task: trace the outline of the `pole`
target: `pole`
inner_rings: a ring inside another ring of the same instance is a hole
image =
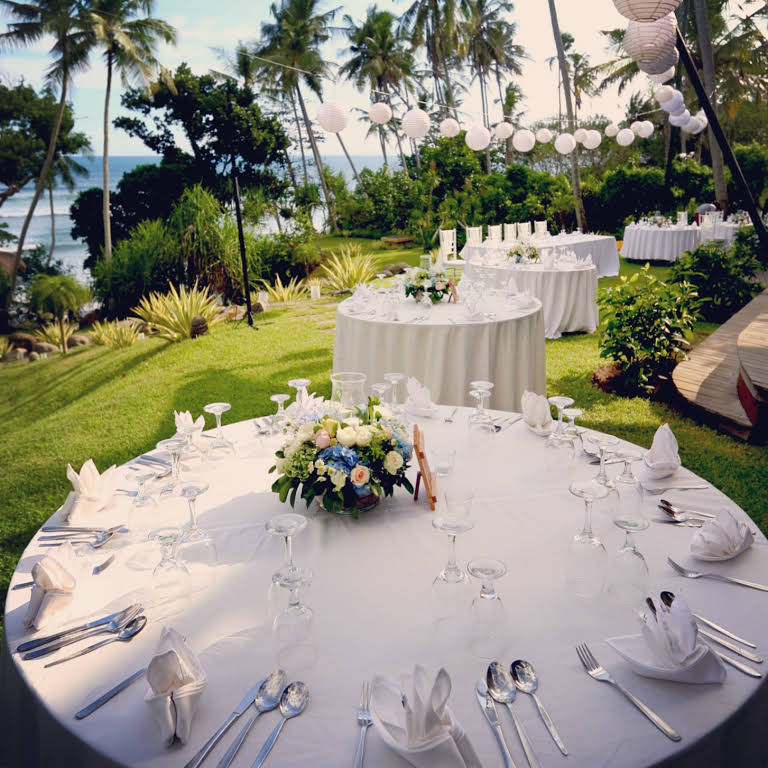
[[[249,326],[254,327],[248,278],[248,270],[243,230],[239,182],[235,161],[233,160],[232,179],[233,183],[236,217],[243,278],[243,289],[246,305],[246,315]]]
[[[756,232],[764,258],[768,258],[768,234],[761,218],[751,191],[748,186],[739,164],[722,129],[719,120],[705,89],[684,39],[678,28],[677,33],[677,49],[700,104],[706,115],[713,133],[723,153],[725,159],[731,171],[733,178],[744,198],[746,206]]]

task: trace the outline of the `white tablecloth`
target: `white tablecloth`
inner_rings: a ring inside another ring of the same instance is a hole
[[[491,401],[492,407],[519,411],[521,396],[526,389],[544,394],[546,384],[544,320],[540,302],[536,301],[534,307],[523,310],[510,310],[503,300],[490,297],[478,308],[488,314],[495,313],[495,319],[467,320],[468,311],[464,305],[444,302],[424,311],[411,300],[402,302],[401,321],[383,320],[375,316],[353,316],[348,312],[349,301],[342,302],[337,309],[333,371],[358,371],[366,374],[369,385],[383,380],[384,373],[395,371],[413,376],[430,389],[433,401],[456,405],[470,405],[469,382],[485,378],[495,383]],[[426,314],[428,319],[418,322],[408,321],[416,312]]]
[[[661,227],[630,224],[625,229],[621,254],[623,258],[644,261],[664,261],[673,262],[686,251],[694,250],[700,242],[699,228],[695,224],[684,227]]]
[[[596,330],[598,322],[598,310],[596,295],[598,282],[597,271],[594,266],[584,267],[565,265],[558,267],[545,267],[539,264],[521,266],[509,262],[501,266],[482,265],[470,260],[464,268],[463,278],[470,280],[481,280],[491,288],[505,288],[512,277],[515,281],[518,290],[528,292],[542,302],[546,337],[552,339],[560,338],[563,332],[585,331],[591,333]]]
[[[531,242],[539,249],[560,248],[574,251],[579,257],[583,258],[590,255],[597,268],[598,277],[614,276],[619,274],[619,260],[616,239],[610,236],[583,234],[575,232],[553,236],[534,237]],[[482,258],[488,255],[506,256],[514,244],[486,242],[480,245],[465,245],[461,252],[461,257],[470,261],[477,257]]]
[[[422,421],[428,445],[453,443],[458,448],[457,467],[478,484],[482,497],[473,510],[476,528],[458,539],[458,561],[480,555],[501,558],[509,572],[496,586],[507,607],[507,644],[501,660],[529,659],[541,679],[539,692],[571,754],[565,761],[543,727],[532,701],[520,694],[514,704],[543,766],[634,768],[645,766],[760,768],[768,756],[768,686],[729,668],[723,685],[689,686],[637,677],[602,639],[636,631],[634,611],[610,602],[574,599],[563,584],[568,542],[581,525],[583,504],[568,493],[564,476],[556,471],[544,442],[521,422],[479,443],[467,436],[465,411],[451,425],[443,423],[444,407],[437,419]],[[199,499],[199,522],[215,536],[223,562],[206,579],[208,589],[192,594],[190,607],[168,622],[184,634],[205,665],[209,681],[193,726],[191,744],[167,749],[161,745],[143,700],[147,685],[142,678],[84,721],[75,721],[73,712],[147,662],[164,622],[149,610],[150,624],[130,645],[114,644],[90,655],[44,671],[42,661],[24,662],[4,652],[2,743],[12,768],[139,766],[146,768],[178,768],[187,762],[253,684],[275,666],[264,618],[267,586],[282,557],[282,542],[265,534],[264,521],[287,509],[268,488],[273,438],[254,452],[249,423],[227,427],[227,435],[240,443],[241,458],[206,474],[212,488]],[[357,520],[317,512],[294,542],[295,561],[314,569],[315,577],[308,601],[316,612],[317,665],[307,670],[286,669],[289,679],[303,678],[311,690],[307,711],[286,725],[266,764],[275,768],[334,768],[351,765],[358,737],[355,715],[362,682],[377,672],[396,676],[416,662],[446,666],[454,682],[449,704],[471,738],[485,767],[501,765],[498,748],[477,704],[472,687],[488,664],[462,645],[451,646],[432,633],[430,583],[447,558],[447,537],[433,530],[427,506],[402,492]],[[666,556],[695,566],[687,551],[692,529],[654,524],[636,537],[649,565],[653,589],[668,588],[685,596],[693,609],[756,642],[761,654],[768,650],[768,594],[713,581],[685,581],[665,564]],[[116,563],[101,575],[104,593],[114,597],[149,585],[152,572],[129,566],[146,549],[141,530],[185,520],[184,503],[171,498],[158,509],[126,516],[136,544],[116,549]],[[573,650],[576,642],[586,642],[608,670],[676,728],[684,738],[677,744],[667,739],[614,690],[587,677]],[[760,534],[754,547],[734,562],[708,565],[707,569],[765,582],[768,565],[766,541]],[[233,765],[242,768],[249,765],[279,716],[274,712],[261,715]],[[9,591],[4,625],[11,648],[26,636],[20,625],[28,592]],[[374,729],[368,731],[366,768],[407,768],[406,763],[388,750]],[[706,510],[736,507],[718,491],[665,493],[672,499]],[[598,511],[593,524],[611,554],[618,549],[623,535]],[[43,553],[35,540],[25,550],[11,584],[27,580],[32,563]],[[499,715],[517,765],[526,765],[510,719],[500,706]],[[240,720],[203,766],[214,766],[244,721]]]
[[[710,233],[705,238],[711,240],[720,240],[724,241],[726,245],[730,245],[733,241],[737,230],[742,227],[727,221],[725,222],[716,222],[713,229],[700,228],[704,239],[704,232]]]

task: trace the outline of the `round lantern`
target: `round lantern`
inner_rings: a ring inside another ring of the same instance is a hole
[[[446,138],[454,138],[460,133],[460,124],[453,118],[448,117],[442,121],[439,126],[440,135]]]
[[[679,115],[671,115],[669,118],[669,123],[676,127],[682,127],[688,124],[691,119],[690,112],[686,109]]]
[[[670,116],[677,116],[675,117],[682,115],[686,110],[686,108],[684,104],[680,109],[670,113],[669,112]]]
[[[587,130],[583,128],[579,128],[574,131],[573,136],[574,139],[577,143],[584,144],[587,136]]]
[[[654,74],[660,73],[669,68],[670,62],[659,67],[659,62],[666,61],[675,51],[676,34],[677,26],[674,14],[670,14],[648,23],[631,21],[624,36],[623,46],[627,54],[643,69]]]
[[[370,120],[377,125],[382,125],[388,122],[392,117],[392,111],[389,105],[384,102],[376,102],[370,106],[368,113]]]
[[[548,143],[552,141],[553,135],[549,129],[544,127],[537,130],[535,136],[537,142],[544,144]]]
[[[675,68],[676,67],[672,66],[660,74],[650,74],[649,79],[653,82],[660,84],[665,83],[672,79],[675,74]]]
[[[684,132],[690,134],[698,134],[703,130],[704,126],[697,116],[693,116],[685,125],[681,127]]]
[[[666,85],[662,85],[655,89],[654,94],[655,99],[660,103],[664,103],[670,99],[674,96],[675,90],[672,86]]]
[[[702,126],[703,131],[708,125],[708,119],[705,114],[703,110],[696,113],[696,118],[701,122]]]
[[[657,20],[666,15],[674,12],[683,0],[613,0],[616,8],[619,13],[628,19],[639,22],[649,22]]]
[[[430,119],[428,114],[423,110],[419,108],[414,108],[405,113],[402,119],[402,128],[407,137],[414,139],[419,139],[424,137],[428,132],[430,124]]]
[[[630,129],[636,136],[640,134],[639,133],[641,126],[641,122],[639,121],[633,121],[630,126]]]
[[[574,151],[577,144],[575,138],[569,133],[564,133],[557,136],[554,146],[557,152],[563,155],[567,155]]]
[[[662,103],[660,108],[669,113],[675,112],[682,108],[684,104],[684,99],[683,94],[679,91],[676,90],[672,98]]]
[[[516,131],[513,137],[513,146],[516,151],[523,153],[529,152],[534,148],[536,141],[534,134],[529,129],[522,129],[517,131]]]
[[[318,109],[317,116],[318,123],[325,131],[333,133],[338,133],[344,129],[348,123],[350,115],[348,109],[340,103],[331,101],[321,103]]]
[[[635,135],[633,131],[628,128],[624,128],[619,131],[616,137],[616,140],[619,145],[625,147],[629,146],[633,143],[635,139]]]
[[[514,129],[512,125],[508,122],[504,121],[499,123],[495,126],[494,131],[496,138],[501,140],[505,140],[511,137],[514,133]]]
[[[467,131],[465,137],[465,142],[470,149],[477,151],[485,150],[489,146],[491,139],[491,135],[489,130],[483,126],[478,124],[473,124]]]
[[[654,131],[654,126],[652,122],[647,120],[641,122],[639,127],[637,131],[637,135],[641,138],[646,139],[651,137]]]
[[[607,137],[611,138],[616,136],[619,131],[619,127],[614,123],[610,123],[605,127],[604,132]]]
[[[596,130],[592,129],[586,132],[586,137],[583,143],[584,147],[589,150],[593,150],[600,146],[602,140],[602,136],[600,132]]]

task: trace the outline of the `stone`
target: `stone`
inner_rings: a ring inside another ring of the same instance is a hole
[[[411,266],[404,262],[398,262],[400,263],[389,264],[384,266],[380,271],[382,274],[386,274],[389,276],[393,276],[405,272]]]
[[[90,335],[86,334],[74,334],[69,338],[68,346],[72,347],[79,346],[84,346],[88,345],[92,343],[92,339]]]
[[[258,313],[262,313],[267,311],[268,307],[267,303],[258,301],[252,305],[252,310],[254,314]]]
[[[59,347],[53,344],[45,342],[37,342],[33,345],[32,350],[37,353],[43,353],[47,354],[51,353],[55,353],[59,351]]]
[[[194,316],[191,321],[190,332],[191,338],[195,338],[204,335],[208,333],[208,325],[206,319],[200,316]]]
[[[40,359],[40,355],[37,351],[33,351],[29,353],[28,357],[29,361],[36,361]]]
[[[5,354],[2,359],[2,362],[11,362],[21,360],[26,358],[29,352],[24,348],[14,348]]]
[[[17,349],[22,348],[28,350],[32,349],[37,340],[35,336],[29,333],[23,332],[15,332],[9,335],[9,340]]]
[[[79,327],[80,329],[91,326],[96,322],[102,319],[100,310],[94,309],[87,313],[79,322]]]

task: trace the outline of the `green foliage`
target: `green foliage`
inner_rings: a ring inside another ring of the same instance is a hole
[[[599,291],[600,317],[600,356],[615,361],[620,368],[623,386],[630,392],[653,391],[661,376],[668,375],[688,346],[686,336],[693,328],[698,301],[695,288],[688,283],[666,284],[651,274],[648,263],[644,268],[630,277],[622,276],[618,285]]]
[[[108,322],[96,321],[93,325],[91,333],[94,343],[114,349],[121,349],[133,346],[139,338],[139,327],[136,322],[129,320]]]
[[[0,360],[7,354],[14,349],[14,345],[10,342],[8,338],[0,336]]]
[[[359,245],[344,246],[337,252],[331,254],[327,261],[320,266],[327,285],[330,290],[339,291],[350,291],[360,284],[370,282],[377,274],[379,263],[375,256],[371,254],[363,254]]]
[[[42,326],[35,331],[35,336],[39,341],[55,345],[63,352],[67,351],[69,339],[75,332],[77,326],[66,321],[61,321],[57,323],[49,323]]]
[[[289,303],[301,300],[307,297],[308,291],[304,282],[294,277],[288,283],[283,284],[279,274],[275,278],[274,286],[263,280],[262,285],[268,294],[271,301],[278,303]]]
[[[750,145],[734,145],[734,152],[750,189],[758,205],[765,205],[768,201],[768,147],[753,141]],[[746,208],[746,201],[737,186],[731,183],[728,190],[729,204],[732,208]]]
[[[76,314],[83,305],[90,300],[90,290],[72,277],[67,275],[50,275],[40,274],[32,282],[28,290],[28,297],[31,308],[40,316],[51,315],[56,319],[61,318],[71,312]]]
[[[210,295],[207,287],[200,289],[196,286],[189,289],[182,285],[177,289],[173,284],[169,284],[169,291],[166,295],[154,292],[143,298],[133,310],[136,316],[154,329],[158,335],[174,343],[191,337],[191,323],[193,318],[199,316],[205,319],[209,328],[220,319],[216,299]]]
[[[284,283],[292,277],[305,277],[321,261],[321,254],[313,243],[314,232],[311,221],[307,215],[301,212],[291,220],[288,230],[279,234],[254,238],[254,249],[262,278],[268,282],[273,281],[279,276]]]
[[[761,269],[768,270],[768,255],[763,252],[761,248],[759,239],[753,226],[738,228],[731,246],[734,256],[738,260],[748,261],[751,255],[757,258]]]
[[[754,276],[761,268],[755,253],[741,247],[736,251],[726,248],[721,242],[713,241],[698,246],[694,251],[686,252],[673,263],[671,269],[673,281],[682,284],[691,284],[695,288],[702,303],[699,312],[704,320],[712,322],[723,322],[749,302],[763,288]]]

